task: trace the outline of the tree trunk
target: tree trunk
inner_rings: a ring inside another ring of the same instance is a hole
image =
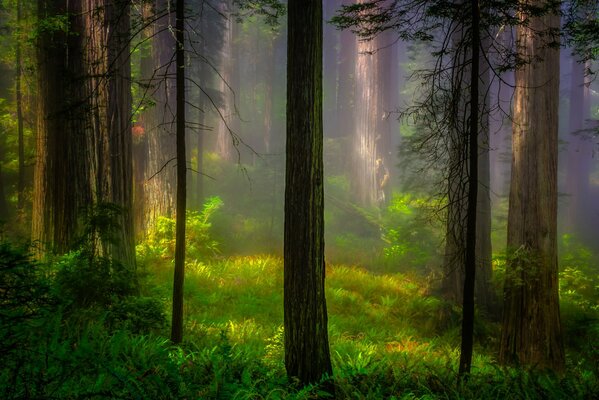
[[[176,105],[176,135],[177,169],[176,220],[175,266],[174,275],[172,320],[171,339],[174,343],[181,343],[183,335],[183,301],[185,254],[186,204],[186,179],[187,173],[185,139],[185,127],[186,123],[185,116],[185,52],[184,48],[185,32],[185,0],[177,0],[176,7]]]
[[[154,60],[154,74],[151,82],[154,104],[143,116],[146,125],[145,130],[147,136],[148,154],[144,199],[145,201],[146,229],[152,228],[155,224],[156,219],[160,216],[172,217],[174,213],[174,199],[176,175],[174,166],[176,159],[176,146],[173,127],[175,126],[175,89],[173,76],[175,75],[173,57],[175,49],[175,41],[168,27],[174,25],[167,4],[170,0],[156,0],[154,13],[158,17],[154,25],[154,32],[152,44],[152,56]]]
[[[459,373],[461,377],[470,373],[472,360],[473,346],[474,311],[475,311],[474,294],[477,261],[476,260],[477,218],[477,212],[479,183],[478,179],[479,127],[479,100],[480,46],[481,42],[480,35],[480,13],[478,0],[471,0],[470,13],[472,17],[470,54],[471,62],[470,70],[469,117],[467,134],[468,173],[468,187],[465,254],[465,273],[464,282],[461,342],[460,352]]]
[[[530,23],[516,27],[517,50],[530,63],[515,71],[516,87],[514,100],[512,173],[508,219],[508,249],[510,253],[506,271],[506,279],[504,291],[504,308],[499,358],[502,363],[515,363],[560,371],[564,370],[564,353],[559,308],[556,236],[557,200],[557,145],[559,82],[559,48],[547,46],[547,36],[539,35],[549,29],[558,29],[560,25],[559,15],[552,14],[539,17],[520,16],[530,18]],[[531,3],[541,7],[545,2],[538,0]]]
[[[593,227],[597,223],[594,219],[589,217],[589,211],[593,209],[592,204],[594,200],[590,192],[589,179],[592,169],[594,150],[592,140],[582,131],[585,127],[584,123],[588,116],[589,107],[587,95],[588,91],[585,85],[585,65],[581,63],[573,56],[571,60],[572,67],[570,85],[568,123],[567,171],[566,190],[569,196],[567,210],[567,217],[564,228],[568,233],[574,233],[581,239],[590,244],[596,240]]]
[[[17,206],[19,214],[23,213],[24,201],[25,179],[25,173],[24,136],[22,87],[22,66],[21,43],[22,4],[22,0],[17,0],[17,31],[16,56],[16,69],[15,86],[16,100],[17,118],[18,140],[18,173],[17,194],[18,198],[17,202]]]
[[[86,78],[84,51],[84,26],[81,1],[71,2],[64,0],[43,0],[38,3],[39,20],[66,15],[69,17],[68,31],[56,30],[43,32],[38,38],[38,136],[36,142],[36,157],[32,219],[32,238],[42,253],[52,246],[56,252],[63,253],[71,250],[78,231],[78,213],[91,205],[90,164],[85,151],[88,147],[87,138],[91,137],[90,103],[89,91],[84,83]]]
[[[234,23],[232,13],[232,4],[230,0],[220,2],[219,13],[223,15],[218,17],[223,19],[222,36],[221,35],[222,45],[219,55],[218,62],[218,69],[220,74],[217,78],[217,86],[222,100],[222,104],[218,104],[216,111],[217,147],[217,152],[224,160],[230,160],[234,154],[234,146],[236,143],[230,132],[234,105],[233,107],[234,98],[230,86],[233,73],[232,56],[233,30]]]
[[[479,70],[477,76],[479,116],[478,139],[478,157],[477,165],[478,173],[476,219],[476,259],[477,267],[476,271],[475,292],[477,304],[491,312],[493,301],[491,282],[492,269],[491,260],[491,219],[490,194],[489,126],[488,119],[489,101],[488,97],[489,85],[489,69],[485,56],[479,52],[478,62]],[[463,155],[463,150],[467,145],[465,139],[457,132],[452,135],[449,159],[448,200],[446,230],[446,241],[444,266],[443,293],[446,299],[456,304],[463,304],[463,299],[465,272],[465,251],[467,240],[466,230],[468,214],[468,196],[463,183],[470,179]],[[463,81],[468,83],[472,79],[470,69],[462,69]],[[488,49],[489,37],[478,39],[484,47]],[[467,100],[462,100],[462,104],[466,104]],[[465,56],[470,58],[470,53]],[[466,114],[460,111],[460,115]]]
[[[290,0],[288,4],[287,118],[286,178],[285,201],[284,253],[284,316],[285,338],[285,363],[288,376],[297,378],[304,384],[319,382],[323,376],[332,374],[328,340],[325,292],[323,169],[322,92],[322,2],[318,0]]]
[[[106,134],[108,139],[107,145],[110,179],[110,194],[105,200],[116,205],[122,210],[117,220],[119,225],[116,234],[115,243],[111,245],[110,253],[112,257],[131,267],[135,267],[135,251],[133,217],[133,193],[132,130],[131,123],[132,113],[130,43],[131,36],[130,27],[130,0],[113,0],[105,2],[105,16],[107,35],[107,130]]]

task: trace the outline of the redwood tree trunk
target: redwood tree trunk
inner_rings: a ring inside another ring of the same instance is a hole
[[[516,87],[514,100],[512,173],[508,217],[508,249],[510,255],[506,271],[506,279],[504,291],[504,309],[499,358],[502,363],[515,363],[561,371],[564,367],[564,353],[559,308],[556,236],[557,198],[557,144],[559,85],[559,49],[547,45],[547,36],[540,36],[538,32],[546,32],[549,28],[558,29],[560,25],[559,16],[552,14],[539,17],[531,17],[528,25],[518,26],[516,30],[518,52],[531,62],[516,71]],[[531,2],[539,7],[545,3],[541,0]]]
[[[329,351],[325,294],[324,224],[323,167],[322,75],[322,0],[290,0],[288,4],[287,120],[286,176],[284,245],[284,316],[285,338],[285,363],[288,376],[298,378],[301,383],[305,384],[318,382],[326,374],[331,376],[332,370]]]
[[[36,141],[36,156],[32,226],[32,240],[38,242],[41,252],[48,250],[47,244],[60,254],[71,249],[78,232],[78,213],[91,205],[91,187],[89,179],[89,160],[85,151],[88,147],[87,138],[91,136],[90,104],[87,86],[82,83],[87,75],[85,69],[84,47],[82,7],[81,1],[69,2],[65,0],[43,0],[38,3],[39,19],[68,15],[69,19],[68,31],[55,30],[42,32],[38,38],[38,135]]]

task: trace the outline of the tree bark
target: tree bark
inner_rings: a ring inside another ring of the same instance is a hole
[[[287,122],[285,213],[284,240],[284,316],[285,338],[285,363],[288,376],[297,378],[303,384],[319,382],[326,375],[332,374],[328,340],[325,292],[324,227],[323,170],[322,89],[322,2],[318,0],[290,0],[288,4]]]
[[[130,26],[130,0],[113,0],[107,2],[105,6],[105,17],[107,33],[107,116],[108,155],[110,168],[110,195],[106,200],[116,205],[122,210],[118,218],[119,227],[116,233],[115,243],[111,245],[111,256],[131,267],[135,267],[135,252],[133,216],[133,193],[132,128],[131,124],[132,112],[130,44],[131,37]]]
[[[459,373],[462,377],[470,373],[472,360],[473,346],[474,311],[475,311],[474,296],[476,269],[477,264],[476,260],[477,218],[478,193],[479,185],[478,179],[479,127],[479,88],[480,27],[480,13],[478,0],[471,0],[470,12],[472,17],[470,59],[471,57],[470,78],[468,140],[467,152],[468,156],[468,187],[465,256],[465,269],[463,299],[462,327],[460,352]]]
[[[87,152],[91,125],[90,115],[91,103],[87,85],[83,84],[86,76],[84,50],[84,25],[81,1],[69,2],[65,0],[43,0],[38,3],[39,20],[67,15],[69,19],[68,29],[43,31],[39,36],[37,52],[38,60],[38,135],[36,141],[36,157],[32,219],[32,240],[38,243],[40,254],[53,248],[58,254],[71,250],[79,229],[78,218],[80,211],[89,207],[91,203],[90,167]]]
[[[520,19],[529,18],[529,23],[516,27],[517,51],[530,62],[515,72],[516,86],[514,102],[512,173],[508,218],[508,248],[509,254],[504,292],[504,308],[499,358],[502,363],[514,363],[559,371],[564,370],[564,354],[559,307],[556,236],[557,200],[557,143],[559,87],[559,48],[548,46],[548,36],[538,34],[559,29],[560,23],[559,15],[534,16],[520,15]],[[540,7],[545,3],[541,0],[536,0],[529,3]]]
[[[174,197],[176,176],[174,165],[176,158],[176,142],[174,133],[175,119],[175,86],[172,78],[175,74],[173,56],[175,49],[175,41],[168,27],[174,25],[168,4],[170,0],[156,0],[154,10],[155,19],[152,45],[152,57],[154,61],[154,72],[151,79],[152,95],[155,105],[144,113],[145,130],[147,137],[148,155],[144,194],[146,222],[146,230],[151,229],[155,224],[157,218],[161,216],[173,217],[175,205]]]
[[[19,213],[22,213],[24,205],[25,177],[25,167],[24,136],[23,111],[22,84],[22,65],[21,42],[22,6],[22,0],[17,0],[17,28],[16,61],[15,92],[16,96],[17,122],[18,136],[18,173],[17,194],[18,198],[17,202],[17,206]]]
[[[174,343],[181,343],[183,336],[183,301],[185,254],[186,204],[186,179],[187,173],[185,139],[185,127],[186,123],[185,116],[185,52],[184,48],[185,24],[185,0],[177,0],[176,7],[176,120],[177,179],[176,207],[176,231],[175,260],[171,338]]]

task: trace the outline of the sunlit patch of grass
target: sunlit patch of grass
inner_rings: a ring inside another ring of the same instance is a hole
[[[326,288],[331,352],[339,398],[394,398],[398,399],[471,398],[559,398],[564,393],[589,393],[597,384],[595,375],[573,377],[571,385],[590,385],[560,390],[556,381],[499,368],[489,354],[493,350],[476,345],[472,368],[474,375],[466,386],[458,387],[456,378],[459,355],[459,312],[438,298],[429,295],[426,278],[409,274],[376,274],[362,268],[340,265],[328,265]],[[185,295],[185,336],[188,344],[200,349],[197,363],[204,365],[213,382],[238,382],[233,390],[241,398],[313,398],[312,388],[290,393],[284,382],[283,285],[283,267],[281,258],[265,255],[187,261]],[[159,286],[153,292],[171,296],[172,264],[163,260],[148,268],[149,279]],[[219,391],[218,387],[214,386],[201,392],[210,397]],[[227,372],[228,368],[248,372],[236,377]],[[487,335],[492,335],[495,330],[481,323]],[[252,374],[257,383],[250,383],[245,374]],[[257,361],[262,366],[252,370]],[[518,385],[515,393],[510,385]],[[272,379],[282,386],[273,386]],[[170,297],[165,304],[170,307]]]

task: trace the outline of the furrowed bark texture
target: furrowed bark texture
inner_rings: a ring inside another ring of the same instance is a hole
[[[174,14],[170,12],[172,7],[171,0],[156,0],[155,7],[156,22],[154,24],[154,34],[152,42],[152,56],[154,60],[154,72],[150,82],[152,94],[155,105],[144,114],[145,130],[147,137],[148,154],[144,197],[146,221],[145,228],[149,229],[154,226],[157,218],[161,216],[173,217],[175,205],[175,185],[176,177],[174,165],[176,157],[175,122],[175,99],[176,95],[175,80],[171,78],[175,75],[174,61],[175,41],[169,27],[175,25]]]
[[[304,384],[317,382],[326,374],[330,375],[332,371],[329,351],[325,294],[323,163],[322,98],[322,2],[318,0],[290,0],[289,5],[287,84],[287,131],[284,248],[284,316],[285,338],[285,363],[288,375],[297,378]]]
[[[506,279],[504,293],[504,310],[500,348],[500,361],[504,363],[516,363],[541,368],[548,368],[559,371],[564,369],[564,354],[559,309],[556,237],[557,199],[557,142],[559,87],[559,49],[547,46],[550,39],[547,35],[541,36],[537,33],[559,28],[560,20],[555,14],[531,18],[528,26],[517,27],[517,50],[532,61],[515,72],[516,82],[514,106],[512,172],[508,219],[508,248],[513,252],[506,269]]]
[[[61,254],[70,250],[78,231],[78,215],[82,208],[88,207],[91,202],[91,187],[89,177],[90,170],[87,138],[91,136],[91,117],[88,87],[82,83],[85,79],[84,37],[80,34],[85,26],[82,15],[82,5],[80,1],[68,3],[64,0],[45,0],[38,4],[39,19],[44,19],[65,15],[69,15],[69,30],[48,30],[41,33],[38,39],[38,96],[39,100],[38,119],[38,136],[36,140],[36,156],[32,226],[32,240],[39,243],[41,253],[48,249],[47,244]]]

